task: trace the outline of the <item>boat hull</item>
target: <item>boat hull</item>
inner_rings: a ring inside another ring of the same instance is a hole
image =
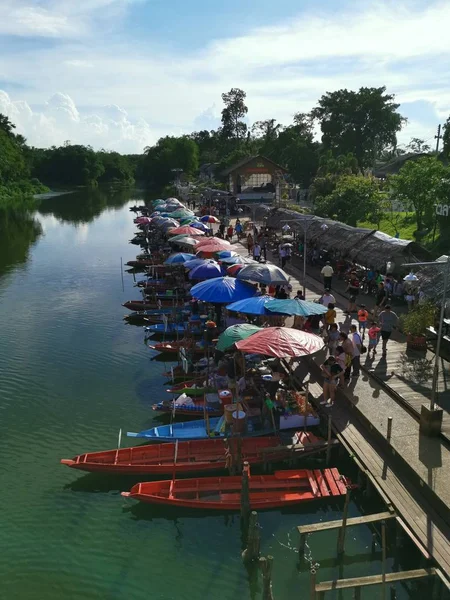
[[[140,483],[133,486],[130,492],[122,492],[122,496],[136,499],[145,503],[168,505],[194,509],[221,510],[235,511],[241,508],[242,476],[231,476],[229,477],[211,477],[191,479],[180,479]],[[296,470],[278,471],[271,475],[249,475],[249,497],[250,509],[256,510],[287,507],[308,501],[345,495],[348,482],[343,480],[337,469],[326,469],[322,471],[316,470]]]

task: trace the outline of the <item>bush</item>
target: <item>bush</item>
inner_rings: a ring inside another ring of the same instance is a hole
[[[409,312],[401,317],[401,324],[403,332],[408,335],[420,337],[425,335],[427,328],[434,325],[436,308],[432,302],[425,302],[419,304]]]

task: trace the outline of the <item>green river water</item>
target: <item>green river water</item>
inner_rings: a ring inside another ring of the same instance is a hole
[[[125,292],[122,288],[120,262],[134,258],[139,248],[128,243],[135,229],[129,207],[144,196],[138,192],[109,193],[98,190],[80,192],[43,201],[35,215],[0,213],[0,454],[1,458],[0,599],[5,600],[255,600],[261,597],[260,580],[246,571],[240,559],[241,543],[239,515],[186,513],[140,505],[122,498],[119,492],[130,488],[138,479],[108,477],[77,472],[60,465],[59,460],[86,451],[116,448],[119,429],[136,431],[152,425],[151,405],[163,396],[164,363],[150,360],[150,352],[144,344],[142,328],[124,324],[122,301],[139,297],[131,275],[124,274]],[[298,524],[339,518],[343,502],[329,504],[310,504],[288,512],[272,511],[260,514],[262,553],[274,555],[274,600],[309,599],[309,562],[297,567]],[[344,562],[336,561],[336,532],[317,534],[309,539],[308,557],[319,564],[318,581],[382,572],[380,544],[371,554],[372,533],[367,526],[348,530]],[[388,552],[387,570],[418,567],[418,555],[410,544]],[[418,583],[397,587],[397,598],[424,598],[428,588]],[[355,493],[350,516],[357,516],[363,510],[379,510],[381,505],[369,506],[361,494]],[[363,599],[380,598],[380,588],[363,590]],[[329,593],[325,598],[352,598],[351,590],[343,594]],[[342,472],[351,467],[345,463],[338,466]],[[124,437],[123,445],[132,443]]]

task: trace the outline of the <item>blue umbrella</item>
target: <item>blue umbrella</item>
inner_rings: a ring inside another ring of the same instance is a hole
[[[190,223],[190,226],[198,229],[202,231],[207,232],[209,231],[209,227],[208,227],[203,223],[199,221],[194,221]]]
[[[229,258],[237,256],[239,256],[237,252],[230,250],[224,250],[219,252],[218,251],[217,255],[219,259]]]
[[[262,296],[256,296],[249,299],[244,300],[232,303],[226,307],[228,311],[229,310],[246,314],[259,315],[267,315],[271,314],[267,309],[267,305],[269,305],[276,300],[267,294]]]
[[[276,299],[271,302],[266,304],[266,308],[271,312],[275,312],[288,315],[293,315],[305,317],[313,315],[322,315],[327,312],[327,308],[320,304],[313,302],[304,301],[295,299]]]
[[[192,287],[190,291],[192,297],[206,302],[227,304],[255,296],[256,291],[255,287],[247,283],[239,281],[231,277],[220,277],[199,283]]]
[[[195,257],[194,258],[184,263],[184,267],[189,270],[195,268],[200,265],[202,265],[210,261],[207,259],[203,259]]]
[[[246,257],[242,257],[238,255],[237,256],[223,257],[220,258],[220,261],[229,265],[238,264],[251,264],[256,262],[252,259]]]
[[[177,253],[169,256],[164,263],[168,265],[172,264],[185,263],[190,260],[196,257],[195,256],[195,255],[188,253]]]
[[[207,262],[204,264],[199,265],[189,271],[189,279],[206,280],[221,277],[222,273],[221,268],[219,264],[214,262]]]

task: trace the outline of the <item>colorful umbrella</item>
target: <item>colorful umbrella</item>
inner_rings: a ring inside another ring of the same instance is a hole
[[[200,218],[200,220],[204,223],[219,223],[220,221],[215,216],[209,215],[205,215]]]
[[[206,238],[201,241],[201,245],[215,245],[216,247],[216,252],[218,252],[224,250],[229,250],[231,245],[227,240],[224,240],[220,238],[214,237],[209,237],[207,238]]]
[[[270,312],[275,312],[288,315],[293,315],[305,317],[313,315],[322,315],[328,311],[327,307],[317,303],[294,299],[275,299],[274,301],[270,302],[267,308]]]
[[[317,335],[290,328],[282,327],[270,327],[264,329],[248,338],[236,343],[236,348],[243,352],[252,353],[280,358],[308,356],[315,353],[323,349],[325,344],[322,338]]]
[[[190,226],[204,232],[208,232],[209,230],[208,226],[203,223],[199,221],[192,221],[190,224]]]
[[[190,260],[194,258],[195,255],[188,253],[177,253],[171,255],[165,260],[164,264],[170,265],[171,264],[180,264],[185,263]]]
[[[227,272],[230,276],[236,276],[236,275],[240,269],[241,269],[245,266],[242,264],[235,264],[235,265],[228,266],[226,270]]]
[[[184,209],[178,209],[176,210],[170,214],[171,217],[176,218],[182,218],[192,216],[194,216],[194,213],[191,212]]]
[[[249,265],[240,271],[237,279],[259,283],[263,283],[267,285],[282,285],[290,283],[288,274],[278,267],[276,265],[255,263],[254,265]]]
[[[169,235],[178,235],[182,234],[190,236],[198,235],[205,236],[204,232],[200,231],[197,229],[188,225],[184,225],[186,226],[182,226],[174,228],[169,231]]]
[[[234,278],[228,277],[220,277],[205,281],[200,283],[192,287],[190,291],[192,297],[206,302],[227,304],[252,297],[256,293],[256,289],[252,286],[244,282],[240,282]]]
[[[174,236],[168,240],[170,244],[174,243],[176,244],[189,246],[196,247],[198,243],[198,239],[195,239],[191,237],[187,236],[183,234],[183,235]]]
[[[243,324],[239,324],[233,325],[229,327],[219,336],[217,344],[216,349],[223,352],[234,345],[237,342],[245,339],[249,337],[255,333],[261,330],[261,328],[257,326],[250,324],[245,323]]]
[[[152,220],[151,218],[142,216],[134,219],[134,223],[139,224],[149,224]]]
[[[184,263],[184,267],[189,270],[194,268],[200,265],[204,264],[208,262],[212,262],[215,264],[219,264],[215,262],[217,261],[213,261],[205,259],[197,258],[196,257]]]
[[[194,267],[189,273],[189,279],[193,279],[201,281],[216,278],[222,276],[221,268],[219,264],[213,261],[209,261],[204,264]]]
[[[185,217],[180,219],[180,225],[188,225],[195,221],[196,221],[196,217],[192,217],[194,216],[190,217]]]
[[[160,222],[159,226],[164,229],[171,228],[179,227],[179,222],[174,219],[168,218],[167,218],[163,221],[165,222]]]
[[[244,300],[236,302],[226,306],[227,310],[235,312],[239,312],[244,314],[261,315],[268,315],[272,314],[267,310],[266,304],[274,300],[275,299],[268,295],[261,296],[255,296],[249,299]]]
[[[223,260],[221,259],[230,258],[235,256],[239,256],[238,253],[232,250],[223,250],[217,253],[217,255],[218,259]]]
[[[233,257],[225,258],[220,258],[220,262],[228,264],[230,265],[237,264],[255,264],[255,262],[257,262],[250,258],[246,257],[236,256],[231,256]],[[219,252],[215,255],[219,256]]]

